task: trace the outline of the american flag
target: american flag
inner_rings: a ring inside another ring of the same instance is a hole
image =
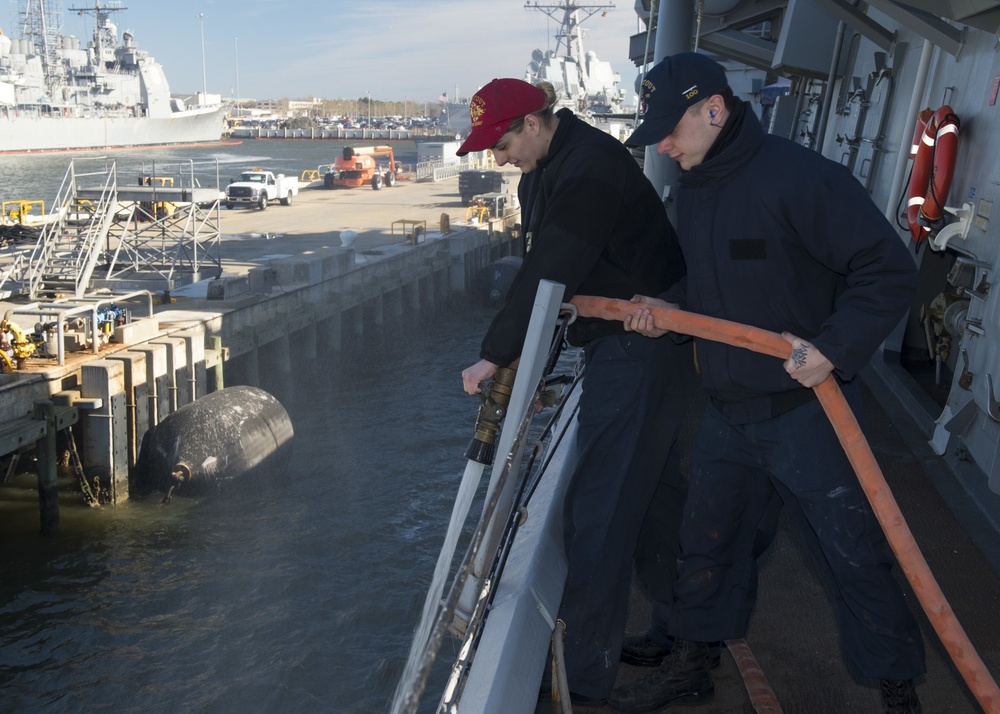
[[[448,101],[447,92],[442,92],[437,99],[438,101],[442,103],[446,103]]]

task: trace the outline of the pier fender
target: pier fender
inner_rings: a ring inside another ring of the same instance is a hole
[[[503,304],[512,282],[522,263],[522,257],[508,256],[491,263],[481,270],[476,277],[473,287],[473,291],[486,306],[499,306]]]
[[[209,394],[178,409],[144,435],[131,486],[136,493],[162,492],[189,496],[216,493],[238,480],[243,481],[285,461],[290,457],[294,431],[288,414],[275,397],[257,387],[233,386]]]

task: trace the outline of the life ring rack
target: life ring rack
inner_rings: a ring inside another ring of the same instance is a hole
[[[912,239],[918,245],[943,221],[944,205],[950,189],[958,153],[960,120],[949,105],[943,105],[935,111],[927,107],[918,114],[910,155],[914,160],[910,180],[906,216]]]

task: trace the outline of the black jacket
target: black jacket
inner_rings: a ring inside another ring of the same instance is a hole
[[[522,175],[518,188],[523,228],[531,246],[510,288],[505,303],[493,321],[483,341],[480,357],[505,367],[520,355],[539,280],[546,279],[565,285],[564,301],[578,294],[628,299],[637,294],[655,295],[665,290],[683,274],[684,268],[675,233],[658,196],[627,149],[616,139],[579,119],[567,109],[557,112],[560,120],[547,155],[532,172]],[[601,336],[624,333],[621,322],[581,318],[569,328],[569,342],[579,346]]]
[[[916,289],[916,268],[903,242],[848,169],[791,141],[765,134],[748,103],[733,114],[721,138],[703,162],[681,176],[678,193],[678,230],[689,275],[663,297],[693,312],[781,332],[785,330],[811,342],[835,365],[835,375],[846,382],[855,376],[909,308]],[[698,340],[698,356],[704,388],[735,424],[767,419],[811,399],[811,393],[785,373],[780,359],[705,340]]]

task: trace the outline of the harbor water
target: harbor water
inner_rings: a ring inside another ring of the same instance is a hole
[[[478,356],[478,342],[490,316],[487,310],[473,308],[439,319],[406,339],[386,341],[383,353],[337,365],[296,363],[294,379],[269,379],[264,385],[287,408],[295,429],[293,459],[262,482],[222,498],[133,500],[123,507],[92,510],[73,498],[62,497],[61,533],[48,539],[37,536],[37,506],[33,503],[0,517],[0,712],[384,712],[402,670],[465,464],[462,454],[472,434],[478,401],[461,391],[460,371]]]
[[[296,433],[290,462],[260,481],[220,498],[133,499],[124,507],[92,509],[68,493],[61,497],[61,532],[47,539],[37,535],[37,497],[24,474],[23,502],[0,501],[0,712],[363,712],[385,712],[403,668],[465,464],[463,452],[472,434],[479,401],[462,392],[460,371],[478,358],[479,341],[493,315],[490,309],[458,303],[405,334],[383,336],[376,347],[337,360],[308,363],[294,356],[293,375],[262,374],[262,385],[288,409]],[[329,160],[337,149],[322,141],[258,141],[197,150],[235,168],[258,165],[291,173]],[[46,176],[63,177],[67,156],[0,157],[3,197],[43,191]],[[432,710],[438,698],[429,691],[421,711]]]
[[[55,197],[71,160],[79,171],[82,167],[94,172],[111,160],[117,161],[123,181],[142,170],[148,174],[170,174],[194,161],[204,186],[211,186],[206,180],[214,177],[216,166],[221,189],[244,169],[259,167],[290,176],[300,177],[303,171],[334,162],[345,146],[357,146],[357,142],[330,140],[251,140],[214,146],[163,148],[148,148],[107,152],[81,152],[21,155],[0,155],[0,201],[45,201],[47,209]],[[410,140],[391,142],[396,160],[404,164],[415,164],[417,156],[416,142]],[[366,146],[381,142],[365,140]]]

